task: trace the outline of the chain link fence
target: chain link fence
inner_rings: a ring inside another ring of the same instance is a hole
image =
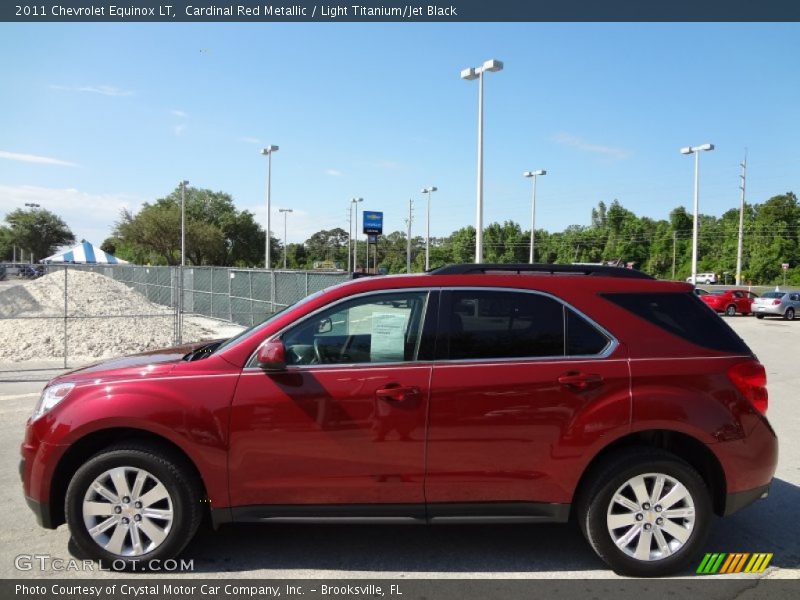
[[[0,289],[0,331],[6,339],[5,354],[0,351],[1,374],[10,363],[16,371],[29,370],[24,366],[32,361],[56,361],[66,369],[69,361],[84,363],[87,357],[130,353],[187,341],[195,341],[206,321],[195,319],[184,320],[185,315],[214,319],[224,331],[230,331],[229,325],[249,327],[261,322],[270,315],[313,293],[346,280],[349,274],[338,272],[289,271],[216,267],[184,267],[116,265],[46,265],[46,278],[23,281],[6,281]],[[119,284],[135,290],[139,294],[129,295]]]

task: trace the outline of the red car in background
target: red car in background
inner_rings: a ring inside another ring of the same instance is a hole
[[[752,314],[752,304],[757,295],[746,290],[737,290],[723,290],[710,292],[699,296],[701,300],[718,313],[723,313],[727,316],[734,316],[739,313],[745,316]]]

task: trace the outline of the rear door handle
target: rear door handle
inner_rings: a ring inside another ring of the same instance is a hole
[[[558,383],[562,385],[582,390],[602,383],[603,379],[599,374],[575,372],[568,372],[558,377]]]
[[[415,386],[401,386],[398,384],[389,384],[384,387],[376,390],[375,394],[378,399],[390,402],[401,402],[417,397],[420,393],[420,389]]]

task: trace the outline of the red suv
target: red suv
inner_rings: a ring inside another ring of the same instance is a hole
[[[768,404],[764,369],[744,342],[683,283],[657,281],[635,271],[610,267],[538,265],[451,265],[424,275],[360,278],[315,294],[228,341],[147,353],[73,371],[49,382],[26,428],[21,469],[26,497],[42,526],[53,528],[66,521],[78,547],[95,558],[127,565],[175,556],[188,544],[206,511],[215,527],[228,522],[365,520],[441,523],[578,521],[591,546],[615,571],[635,575],[661,575],[681,569],[703,546],[714,515],[727,515],[767,495],[777,460],[777,437],[764,415]]]

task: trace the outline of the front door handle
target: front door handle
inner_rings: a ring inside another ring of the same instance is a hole
[[[603,379],[599,374],[576,372],[568,372],[558,377],[558,383],[562,385],[582,390],[602,383]]]
[[[401,386],[398,384],[389,384],[384,387],[376,390],[375,394],[378,399],[390,402],[402,402],[419,396],[420,392],[419,388],[415,386]]]

